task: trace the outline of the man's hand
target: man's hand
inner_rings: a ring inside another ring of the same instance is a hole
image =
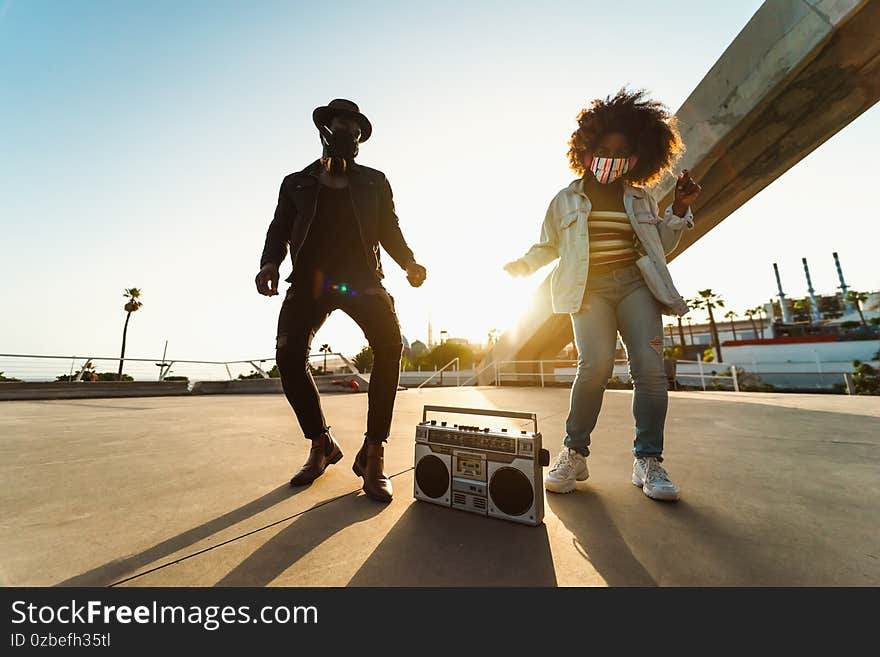
[[[512,276],[517,277],[525,276],[529,274],[529,268],[527,264],[521,260],[515,260],[504,265],[504,270]]]
[[[418,263],[414,262],[406,266],[406,273],[407,279],[411,286],[416,287],[420,287],[426,279],[426,268]]]
[[[673,205],[673,213],[679,217],[683,217],[687,212],[687,210],[697,197],[701,191],[701,187],[692,179],[688,170],[684,169],[678,178],[676,184]]]
[[[273,263],[268,263],[264,265],[255,278],[255,282],[257,290],[261,295],[270,296],[278,295],[279,273],[278,267]]]

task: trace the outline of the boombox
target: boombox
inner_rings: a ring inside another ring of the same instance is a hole
[[[542,482],[542,467],[549,464],[549,452],[542,447],[535,414],[515,411],[485,410],[439,406],[424,406],[422,422],[416,426],[414,466],[414,497],[419,500],[491,517],[532,525],[541,525],[544,515],[544,500]],[[534,432],[483,428],[427,419],[428,412],[434,412],[526,419],[533,421]]]

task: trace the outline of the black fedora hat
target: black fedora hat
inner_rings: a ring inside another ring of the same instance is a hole
[[[352,119],[357,122],[361,130],[360,143],[365,142],[371,135],[372,131],[372,127],[370,122],[365,115],[361,113],[356,103],[345,99],[333,99],[328,105],[317,107],[313,112],[313,121],[320,130],[321,125],[329,126],[332,118],[338,116]]]

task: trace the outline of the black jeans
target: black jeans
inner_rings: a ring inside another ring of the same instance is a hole
[[[367,292],[350,295],[332,292],[315,299],[307,293],[297,293],[291,285],[287,293],[279,315],[276,343],[276,359],[284,392],[297,417],[306,439],[318,438],[328,428],[321,408],[319,394],[307,365],[313,338],[333,310],[341,309],[361,327],[373,352],[374,362],[368,389],[368,413],[366,437],[369,441],[384,442],[389,436],[395,398],[399,382],[399,364],[402,351],[402,339],[393,299],[383,287],[377,285],[371,293]]]

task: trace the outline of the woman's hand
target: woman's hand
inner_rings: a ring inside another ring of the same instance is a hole
[[[527,264],[521,260],[515,260],[504,265],[504,270],[512,276],[517,277],[525,276],[529,274],[529,268]]]
[[[686,213],[701,191],[701,186],[696,183],[690,176],[689,170],[684,169],[678,178],[676,183],[673,204],[673,212],[676,216],[683,217]]]

